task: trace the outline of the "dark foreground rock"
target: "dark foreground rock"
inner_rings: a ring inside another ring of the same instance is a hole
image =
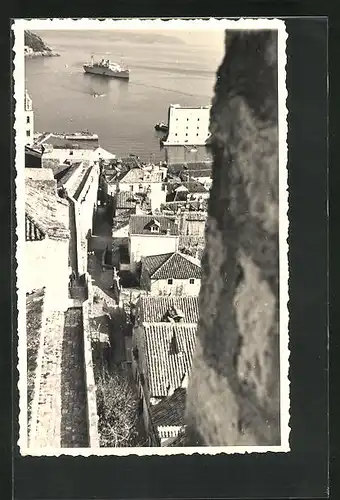
[[[226,35],[226,54],[219,70],[211,116],[212,148],[214,158],[213,180],[206,233],[206,246],[202,264],[203,268],[197,348],[188,390],[187,415],[188,431],[185,445],[280,445],[279,353],[278,316],[279,312],[278,253],[278,117],[277,90],[277,33],[269,31],[254,32],[233,32]]]

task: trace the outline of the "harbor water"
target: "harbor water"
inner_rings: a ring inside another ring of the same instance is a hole
[[[99,142],[102,147],[119,156],[123,156],[131,153],[136,154],[146,161],[158,161],[164,157],[159,144],[162,133],[154,131],[154,125],[160,121],[167,121],[168,108],[171,103],[186,106],[203,106],[211,104],[217,69],[222,60],[224,49],[224,34],[222,30],[193,32],[179,31],[79,31],[48,30],[35,32],[61,57],[27,59],[25,63],[26,87],[33,101],[35,116],[35,132],[49,131],[70,133],[82,130],[88,130],[99,135]],[[90,60],[92,54],[95,60],[105,58],[117,62],[123,61],[130,69],[130,80],[111,79],[84,73],[82,65]]]

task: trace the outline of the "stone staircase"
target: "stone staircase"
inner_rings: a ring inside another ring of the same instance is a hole
[[[30,440],[32,447],[37,447],[60,448],[61,400],[61,367],[62,345],[64,322],[64,312],[58,311],[52,311],[47,314],[45,326],[41,364],[39,369],[40,373],[37,373],[37,388],[36,395],[32,410],[32,427]]]

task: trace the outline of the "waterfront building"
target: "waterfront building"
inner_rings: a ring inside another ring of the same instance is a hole
[[[191,107],[185,107],[175,104],[169,107],[168,116],[168,135],[164,143],[166,160],[168,166],[179,163],[192,164],[199,162],[211,161],[211,153],[205,148],[210,135],[209,129],[210,119],[210,112],[211,106]]]
[[[201,284],[201,268],[200,263],[189,256],[178,252],[144,257],[142,258],[140,284],[142,289],[147,290],[152,295],[159,295],[168,296],[172,295],[179,296],[198,296]]]
[[[25,124],[25,144],[28,145],[32,145],[34,141],[34,113],[33,109],[32,100],[29,95],[26,89],[25,91],[24,102],[24,108],[25,114],[24,112],[25,118],[24,116]]]

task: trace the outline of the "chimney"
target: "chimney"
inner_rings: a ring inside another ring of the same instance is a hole
[[[167,396],[169,397],[174,394],[175,390],[175,389],[170,383],[167,388]]]
[[[189,380],[188,374],[189,373],[185,372],[182,378],[181,383],[181,388],[187,389]]]
[[[136,203],[135,210],[135,214],[143,214],[143,211],[140,203]]]

